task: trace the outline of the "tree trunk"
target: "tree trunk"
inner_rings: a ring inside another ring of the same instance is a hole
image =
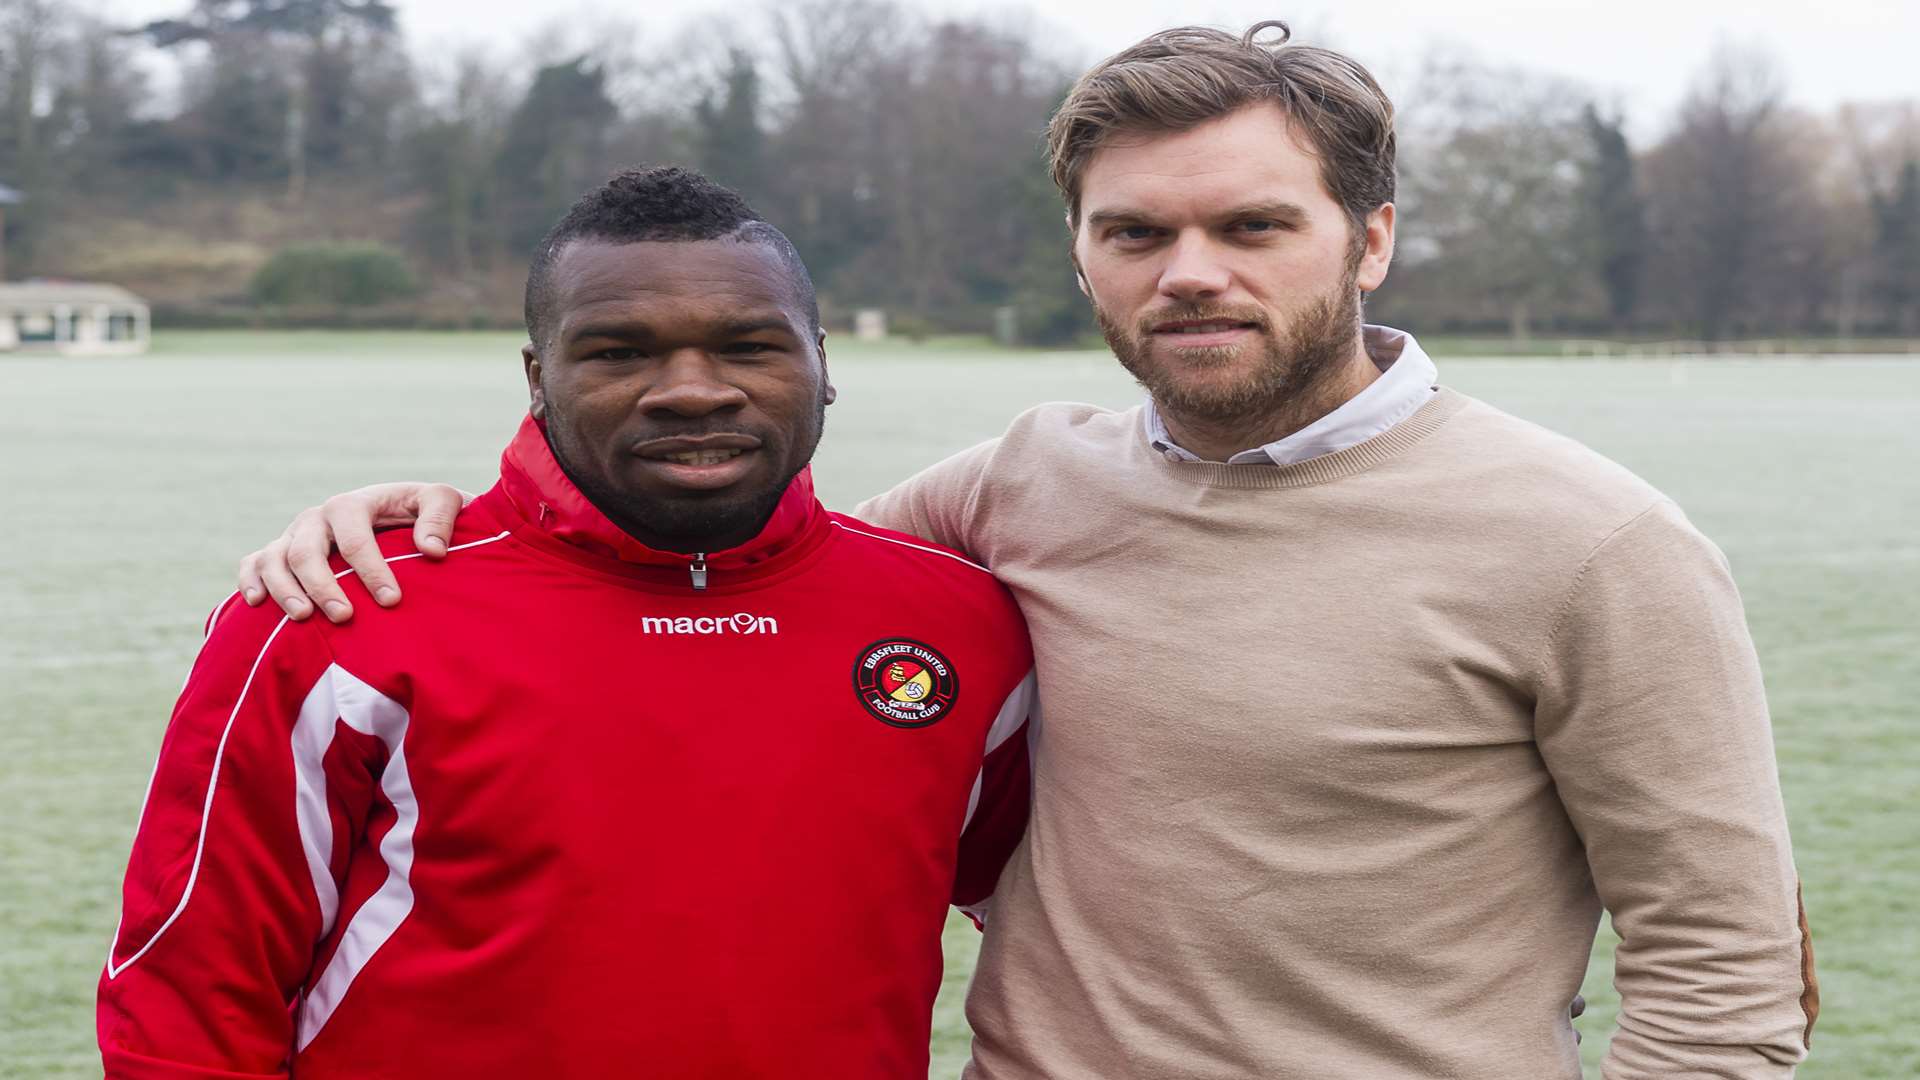
[[[25,4],[17,17],[19,21],[10,42],[13,53],[13,73],[8,87],[13,143],[12,180],[27,201],[46,198],[36,118],[34,107],[45,39],[44,32],[45,9],[37,4]],[[17,217],[15,262],[30,272],[33,268],[34,221],[40,217],[40,207],[28,204]],[[4,235],[0,232],[0,247],[4,247]]]
[[[303,76],[295,80],[290,92],[286,121],[286,143],[285,150],[288,166],[287,202],[296,207],[303,202],[306,182],[305,127],[306,113],[307,79]]]
[[[1836,333],[1840,338],[1849,340],[1853,338],[1856,330],[1860,274],[1856,264],[1850,263],[1840,271],[1838,295],[1836,305]]]
[[[456,278],[465,284],[471,276],[473,269],[471,226],[472,195],[469,187],[468,138],[463,128],[459,133],[453,153],[448,155],[450,166],[447,191],[449,203],[449,232],[450,262]]]

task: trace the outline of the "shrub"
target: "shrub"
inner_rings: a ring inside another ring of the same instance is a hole
[[[419,286],[400,253],[378,243],[298,244],[279,250],[254,276],[250,290],[255,301],[280,306],[371,306],[413,296]]]

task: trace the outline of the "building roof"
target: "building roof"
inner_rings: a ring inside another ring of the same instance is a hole
[[[42,306],[52,304],[74,304],[144,305],[146,301],[120,286],[100,283],[45,281],[0,283],[0,307]]]

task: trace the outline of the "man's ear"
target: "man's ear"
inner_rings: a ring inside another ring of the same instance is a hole
[[[816,350],[820,361],[823,387],[823,397],[824,403],[830,405],[837,399],[837,390],[832,384],[829,370],[825,345],[827,334],[823,328],[817,331]]]
[[[1079,262],[1077,254],[1077,245],[1078,235],[1073,213],[1069,211],[1065,217],[1069,235],[1069,257],[1074,269],[1076,284],[1080,292],[1091,301],[1092,298],[1090,287]]]
[[[530,399],[529,413],[536,420],[544,420],[545,404],[544,392],[541,382],[541,363],[538,351],[531,342],[522,347],[523,365],[528,384]]]
[[[1356,282],[1361,291],[1369,293],[1378,289],[1386,279],[1394,251],[1395,243],[1396,209],[1392,203],[1385,203],[1368,214],[1365,222],[1363,251],[1356,269]]]

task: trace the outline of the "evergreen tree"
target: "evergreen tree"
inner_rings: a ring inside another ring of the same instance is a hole
[[[1015,273],[1013,298],[1018,339],[1024,344],[1068,347],[1096,330],[1090,299],[1081,292],[1071,255],[1073,238],[1066,224],[1064,202],[1051,180],[1039,145],[1017,160],[1016,197],[1010,209],[1017,215],[1017,228],[1026,241]],[[1064,88],[1053,97],[1056,102],[1066,96]]]
[[[1590,103],[1583,112],[1584,127],[1590,143],[1590,154],[1582,163],[1580,188],[1581,222],[1593,269],[1607,296],[1609,313],[1616,326],[1630,322],[1639,298],[1642,271],[1646,260],[1647,234],[1642,200],[1636,186],[1633,157],[1619,117],[1605,118]]]
[[[606,93],[604,73],[583,56],[540,69],[510,120],[495,168],[506,238],[517,251],[528,251],[581,194],[611,171],[606,151],[606,135],[619,113]]]
[[[1905,162],[1893,191],[1874,198],[1874,211],[1878,230],[1875,243],[1875,282],[1895,330],[1905,336],[1920,332],[1920,159],[1910,159]]]
[[[228,182],[254,180],[280,174],[285,165],[284,151],[290,132],[291,93],[274,56],[234,37],[209,41],[204,86],[195,105],[178,120],[177,131],[190,148],[197,174],[217,185]]]
[[[697,156],[701,170],[720,183],[733,187],[757,207],[764,203],[769,187],[765,173],[766,137],[760,125],[760,78],[752,55],[739,48],[730,51],[730,60],[720,95],[709,94],[695,106]]]

